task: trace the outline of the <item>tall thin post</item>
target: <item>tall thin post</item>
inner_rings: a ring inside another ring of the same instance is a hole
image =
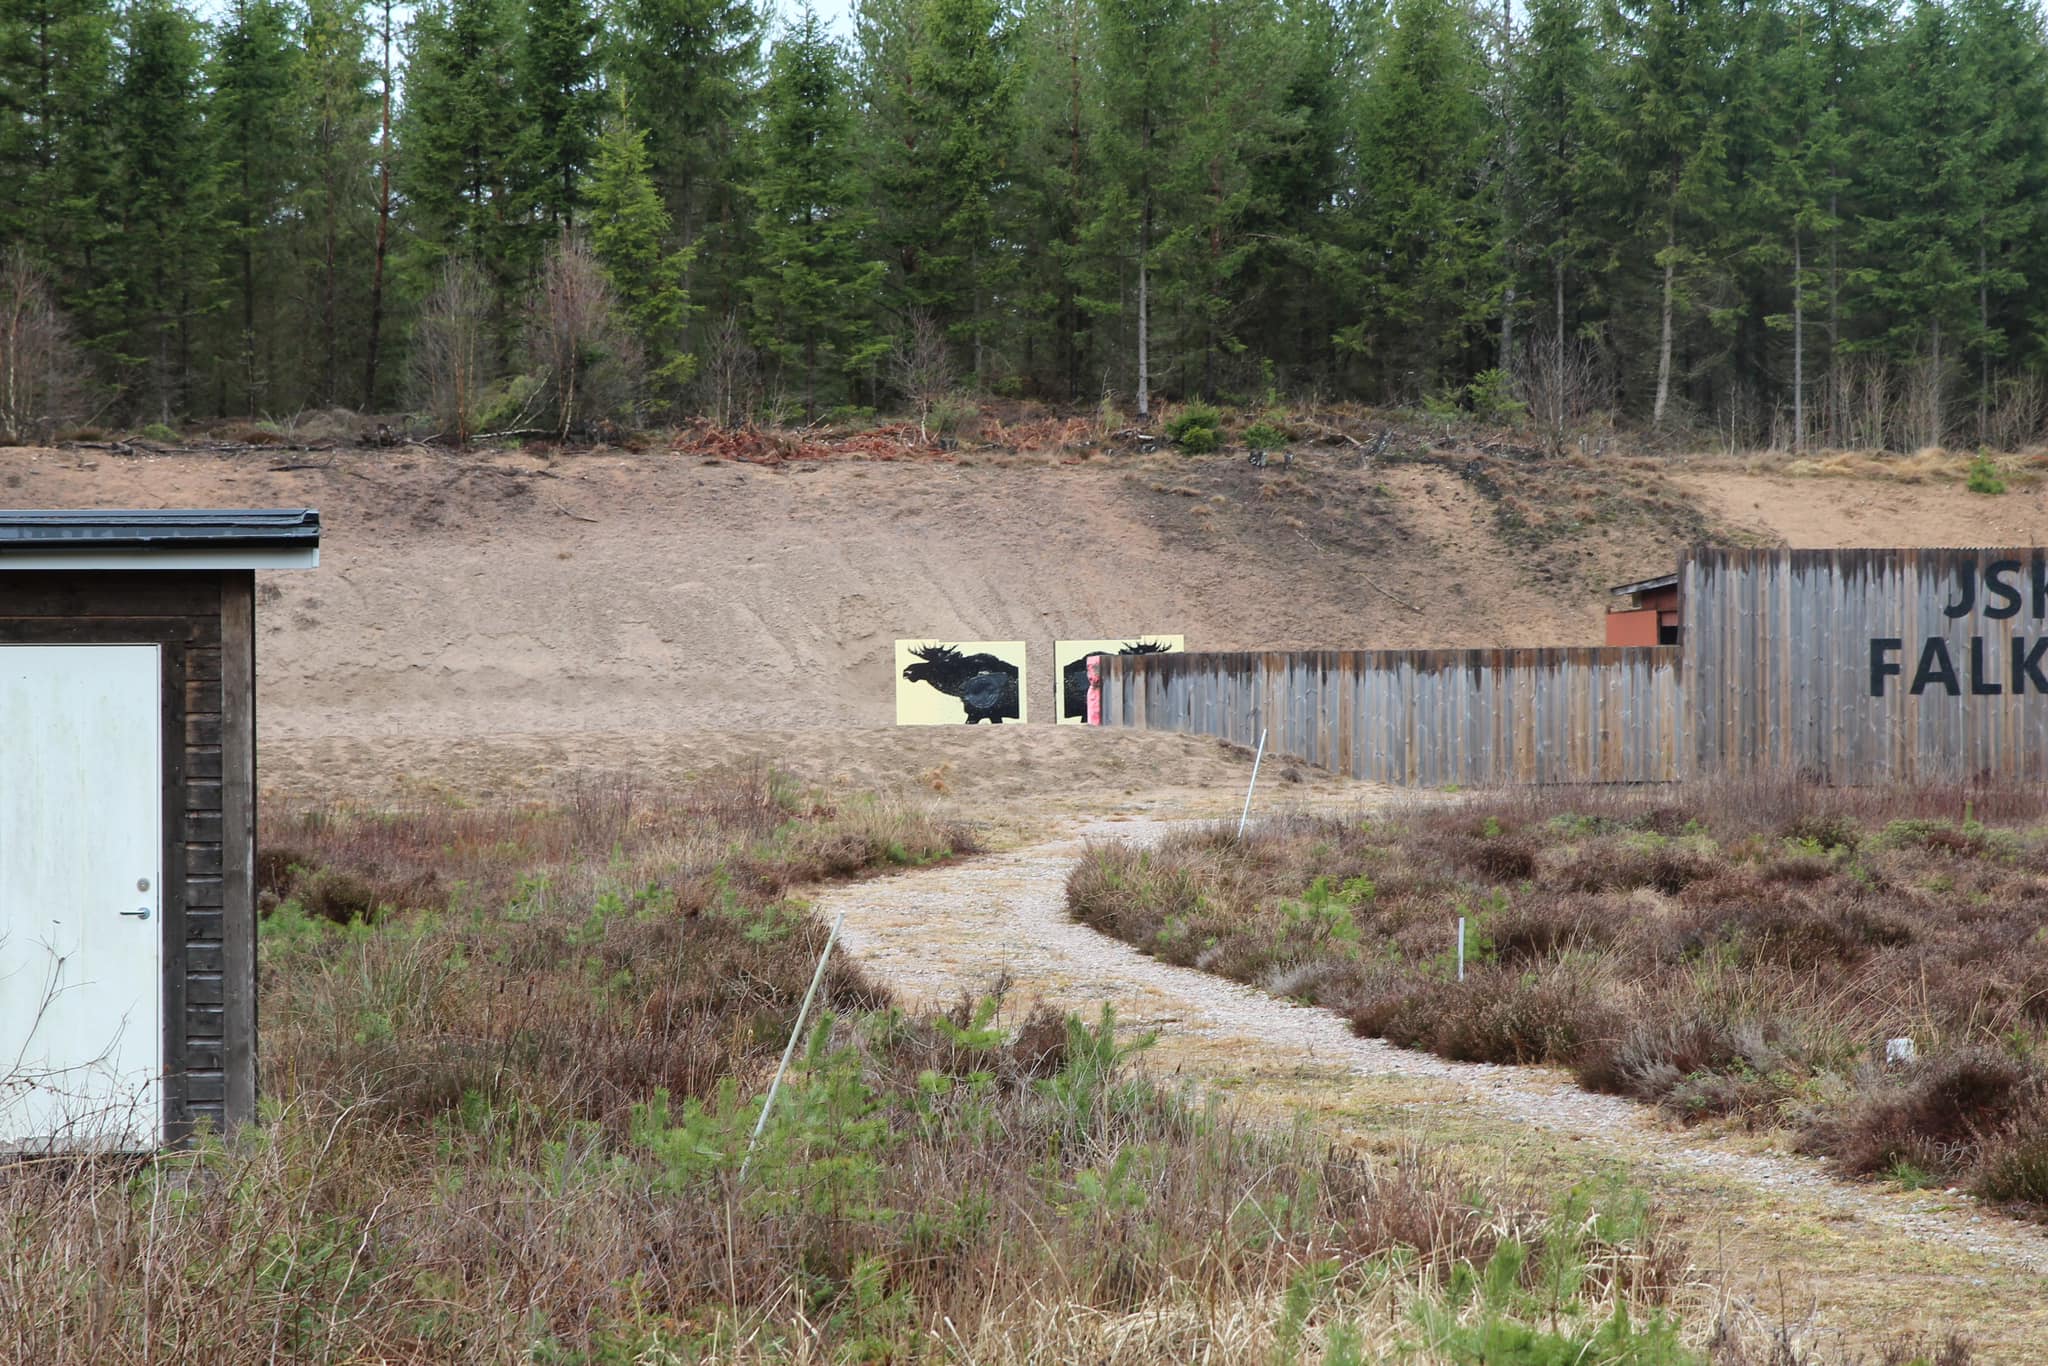
[[[843,910],[834,922],[803,1001],[796,1021],[751,1136],[739,1175],[744,1180],[754,1151],[765,1128],[782,1080],[802,1032],[813,1000],[816,994],[845,915]]]
[[[1241,839],[1245,829],[1267,738],[1267,732],[1263,727],[1255,759],[1255,763],[1236,835]]]

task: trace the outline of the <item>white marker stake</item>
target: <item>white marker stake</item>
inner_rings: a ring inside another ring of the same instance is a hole
[[[753,1132],[739,1173],[740,1179],[744,1180],[754,1150],[764,1130],[782,1080],[804,1026],[811,1004],[820,984],[831,952],[844,919],[844,910],[834,921],[788,1042]]]
[[[1261,737],[1255,759],[1255,763],[1237,833],[1238,838],[1242,838],[1246,825],[1267,736],[1267,731],[1262,728]]]
[[[1457,923],[1457,975],[1460,982],[1465,981],[1466,917],[1460,916]]]

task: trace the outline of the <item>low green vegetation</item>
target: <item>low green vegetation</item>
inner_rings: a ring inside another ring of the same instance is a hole
[[[1966,476],[1966,487],[1970,492],[1983,495],[1998,495],[2007,492],[2007,484],[1998,468],[1988,456],[1981,454],[1969,464]]]
[[[1956,1184],[2034,1214],[2048,1213],[2048,854],[2041,792],[1833,791],[1791,783],[1637,793],[1609,790],[1486,796],[1363,819],[1270,822],[1241,839],[1228,827],[1178,834],[1149,849],[1098,843],[1069,882],[1076,917],[1154,954],[1347,1014],[1359,1032],[1459,1060],[1565,1065],[1590,1089],[1639,1097],[1680,1118],[1786,1129],[1845,1174],[1887,1177],[1908,1188]],[[1457,977],[1458,918],[1467,921],[1466,977]]]
[[[1148,1036],[1006,1000],[1001,989],[943,1010],[911,1010],[839,952],[765,1131],[750,1147],[765,1090],[828,932],[793,889],[947,858],[973,844],[966,831],[865,799],[827,799],[755,770],[659,792],[590,786],[543,808],[294,809],[269,818],[261,869],[264,1124],[158,1159],[72,1159],[0,1167],[0,1359],[57,1363],[363,1361],[584,1363],[1190,1361],[1674,1364],[1705,1362],[1710,1331],[1684,1250],[1638,1194],[1608,1185],[1555,1197],[1450,1169],[1422,1150],[1376,1156],[1331,1146],[1309,1129],[1258,1129],[1139,1070]],[[1302,934],[1338,944],[1376,894],[1372,884],[1336,878],[1296,897]],[[1752,1361],[1724,1334],[1711,1360]]]
[[[1220,443],[1222,414],[1215,406],[1196,401],[1184,405],[1165,423],[1166,436],[1188,454],[1201,454],[1214,451]]]

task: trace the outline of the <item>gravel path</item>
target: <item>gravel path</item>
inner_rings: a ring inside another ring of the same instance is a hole
[[[826,918],[845,911],[844,942],[908,1002],[949,1003],[963,990],[982,991],[1000,972],[1010,975],[1015,1001],[1037,999],[1087,1014],[1107,1000],[1127,1025],[1162,1029],[1161,1056],[1193,1074],[1316,1067],[1345,1070],[1356,1076],[1414,1079],[1425,1098],[1413,1106],[1425,1128],[1437,1106],[1480,1107],[1505,1122],[1607,1150],[1639,1177],[1654,1173],[1661,1187],[1679,1186],[1697,1246],[1702,1213],[1718,1235],[1790,1218],[1834,1235],[1852,1231],[1851,1259],[1862,1263],[1910,1249],[1916,1263],[1936,1263],[1960,1287],[2017,1277],[2037,1304],[2048,1267],[2048,1236],[1951,1192],[1904,1193],[1832,1179],[1817,1161],[1758,1151],[1670,1127],[1649,1106],[1581,1091],[1550,1070],[1450,1062],[1352,1035],[1342,1019],[1322,1009],[1298,1006],[1199,971],[1163,964],[1067,918],[1064,881],[1089,838],[1153,841],[1171,826],[1161,821],[1091,822],[1063,839],[923,873],[834,889],[819,901]],[[1915,1322],[1944,1322],[1941,1305],[1925,1306]],[[1818,1275],[1840,1281],[1841,1267],[1826,1267]],[[1819,1303],[1816,1323],[1838,1318]],[[2011,1358],[2048,1361],[2046,1350]]]

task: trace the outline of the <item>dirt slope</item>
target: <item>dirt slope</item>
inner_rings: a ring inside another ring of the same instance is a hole
[[[2039,494],[1984,500],[1950,489],[1701,472],[1671,480],[1642,460],[1528,473],[1510,488],[1458,452],[1417,451],[1428,463],[1363,462],[1344,450],[1307,451],[1290,469],[1252,470],[1240,458],[975,456],[956,462],[832,462],[765,467],[667,454],[465,455],[435,450],[155,455],[0,449],[0,497],[13,506],[316,505],[328,528],[319,571],[262,576],[260,725],[271,779],[360,786],[379,776],[460,776],[465,787],[523,786],[568,767],[692,766],[758,754],[853,782],[1060,792],[1080,776],[1097,792],[1221,780],[1236,764],[1190,743],[1098,745],[1057,737],[920,736],[894,730],[891,643],[896,637],[1026,639],[1033,714],[1050,713],[1054,637],[1183,631],[1194,649],[1597,643],[1607,584],[1661,570],[1709,522],[1804,543],[2034,539]]]
[[[1909,484],[1873,479],[1703,472],[1679,475],[1675,481],[1717,522],[1766,542],[1813,548],[1913,546],[2002,546],[2048,544],[2048,484],[1992,497],[1970,493],[1959,483]]]

